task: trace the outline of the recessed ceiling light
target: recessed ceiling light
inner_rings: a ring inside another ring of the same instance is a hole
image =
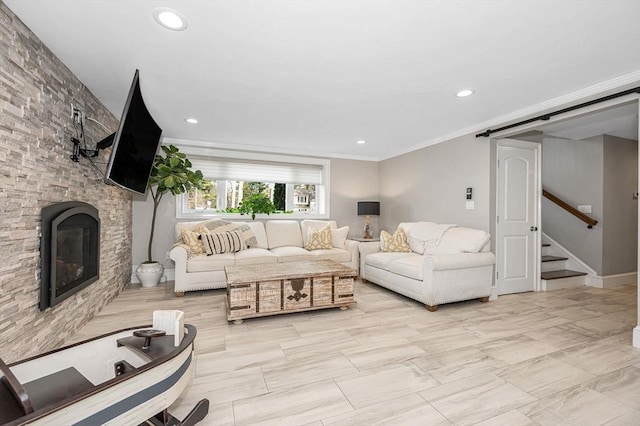
[[[459,97],[467,97],[473,94],[475,92],[472,90],[468,89],[464,89],[457,92],[456,96]]]
[[[367,142],[363,140],[359,140],[355,143],[360,144],[364,144]]]
[[[178,12],[174,10],[167,8],[156,8],[153,13],[155,20],[161,25],[166,28],[170,30],[177,31],[181,31],[187,29],[187,22],[184,16]]]
[[[186,118],[185,121],[186,122],[190,124],[197,124],[198,122],[198,120],[194,118]]]

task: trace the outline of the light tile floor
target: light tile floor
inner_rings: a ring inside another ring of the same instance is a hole
[[[355,291],[358,305],[347,310],[331,309],[248,320],[239,325],[226,322],[224,290],[193,292],[176,299],[171,282],[149,290],[131,285],[74,336],[74,342],[119,328],[150,323],[153,309],[179,309],[185,312],[187,322],[197,326],[195,379],[170,411],[181,419],[199,399],[208,398],[211,406],[203,425],[515,425],[640,425],[640,349],[631,347],[632,331],[637,322],[635,284],[607,290],[583,288],[503,296],[489,304],[471,301],[441,306],[437,312],[427,312],[422,305],[377,286],[356,281]]]

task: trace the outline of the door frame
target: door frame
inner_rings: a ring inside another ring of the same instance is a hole
[[[542,170],[541,166],[542,158],[542,144],[537,142],[532,142],[513,139],[501,138],[496,140],[495,164],[498,165],[499,152],[501,147],[512,147],[530,149],[534,151],[536,159],[536,175],[534,185],[534,197],[536,197],[535,222],[539,230],[535,233],[534,242],[534,249],[528,261],[532,262],[533,266],[533,276],[534,282],[533,291],[541,291],[540,277],[541,271],[541,237],[542,233],[541,214],[542,190]],[[497,240],[498,231],[501,225],[498,221],[498,217],[497,212],[501,211],[499,206],[500,201],[498,196],[499,190],[499,168],[495,166],[495,207],[494,224],[496,232],[495,252],[496,250],[495,287],[496,295],[501,281],[499,277],[498,271],[502,269],[502,257],[499,251],[501,246]]]

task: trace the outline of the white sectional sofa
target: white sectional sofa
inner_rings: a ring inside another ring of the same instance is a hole
[[[307,260],[332,260],[352,268],[358,271],[359,267],[358,243],[347,239],[348,227],[338,228],[336,221],[306,220],[300,222],[293,220],[272,220],[264,223],[259,221],[231,222],[237,225],[248,225],[257,241],[257,247],[249,248],[233,253],[210,254],[191,254],[183,244],[177,244],[170,250],[170,257],[175,263],[175,294],[180,297],[187,291],[222,288],[226,288],[226,279],[224,267],[230,265],[248,265]],[[330,225],[333,248],[307,251],[304,247],[308,228],[320,229],[326,225]],[[175,227],[176,240],[180,242],[183,229],[193,230],[205,222],[178,222]]]
[[[375,242],[360,243],[360,273],[364,282],[370,281],[425,304],[428,310],[435,311],[440,304],[473,299],[479,299],[485,302],[489,300],[493,285],[495,257],[490,251],[490,235],[484,231],[451,225],[440,225],[430,222],[409,222],[398,225],[405,231],[411,252],[381,252],[381,243]]]

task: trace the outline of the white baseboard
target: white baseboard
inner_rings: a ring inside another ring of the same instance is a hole
[[[589,286],[597,288],[612,288],[624,285],[637,283],[637,272],[629,272],[631,273],[618,274],[606,276],[588,276],[586,283]]]
[[[160,280],[161,283],[168,281],[174,281],[175,279],[175,269],[169,269],[165,268],[162,276]],[[135,284],[139,284],[140,282],[135,274],[135,269],[136,269],[138,265],[134,265],[133,270],[131,276],[130,283]]]
[[[638,326],[636,326],[633,330],[633,346],[637,348],[640,348],[640,325]]]
[[[490,301],[494,301],[498,299],[498,292],[497,285],[493,285],[491,289],[491,293],[489,299]]]

